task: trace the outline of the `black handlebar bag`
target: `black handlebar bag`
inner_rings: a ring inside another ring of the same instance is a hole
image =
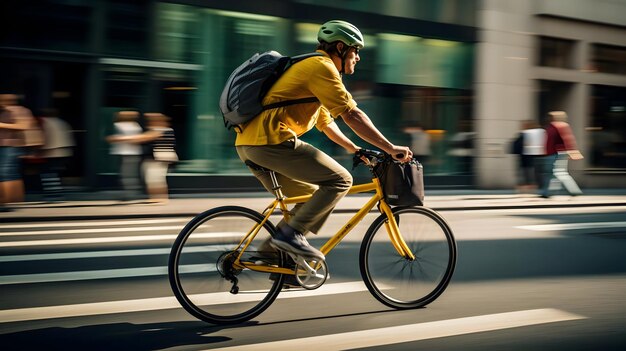
[[[378,164],[376,171],[382,186],[385,199],[388,204],[392,206],[423,206],[424,202],[423,166],[415,159],[405,163],[402,163],[390,158]]]

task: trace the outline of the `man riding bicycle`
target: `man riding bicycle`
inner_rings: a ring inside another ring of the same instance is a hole
[[[269,244],[278,249],[300,256],[324,259],[324,255],[318,250],[309,245],[303,235],[309,232],[317,233],[341,198],[346,195],[352,184],[352,176],[347,170],[328,155],[298,138],[315,127],[333,141],[352,154],[361,148],[342,133],[333,118],[340,117],[359,137],[401,161],[409,161],[412,157],[412,151],[406,146],[398,146],[388,141],[356,103],[342,82],[342,74],[354,74],[356,63],[360,61],[359,52],[364,46],[364,38],[358,28],[346,21],[332,20],[322,25],[318,33],[318,45],[316,51],[322,54],[296,63],[275,83],[263,99],[263,106],[282,101],[315,96],[320,101],[292,105],[266,110],[246,124],[238,132],[235,144],[238,155],[248,165],[254,164],[274,171],[285,195],[290,197],[313,194],[310,200],[305,203],[296,205],[289,220],[278,223],[276,236],[271,239]],[[269,173],[254,165],[250,169],[268,191],[273,190]]]

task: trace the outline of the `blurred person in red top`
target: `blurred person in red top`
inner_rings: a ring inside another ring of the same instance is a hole
[[[548,113],[549,119],[549,123],[546,127],[546,153],[544,167],[544,179],[540,195],[544,198],[549,198],[551,190],[558,189],[563,185],[569,194],[573,196],[583,194],[576,182],[570,175],[568,171],[568,159],[579,160],[584,158],[577,148],[575,138],[567,121],[567,114],[562,111],[553,111]]]

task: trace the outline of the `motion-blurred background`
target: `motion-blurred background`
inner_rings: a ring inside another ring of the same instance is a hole
[[[348,88],[380,129],[396,143],[409,144],[416,126],[423,128],[431,147],[425,158],[426,187],[500,189],[515,187],[516,161],[508,147],[525,119],[543,123],[548,110],[566,110],[579,147],[586,159],[570,163],[571,174],[583,188],[626,186],[626,0],[399,0],[377,1],[362,0],[166,1],[142,0],[12,0],[0,2],[0,92],[18,94],[23,105],[35,113],[53,107],[71,125],[77,145],[71,163],[62,176],[66,186],[98,191],[118,187],[115,163],[104,137],[111,134],[114,113],[121,110],[164,113],[172,118],[180,161],[169,172],[171,192],[261,190],[258,184],[238,158],[233,147],[234,132],[224,129],[218,106],[219,95],[230,72],[254,53],[273,49],[289,56],[315,50],[318,26],[329,19],[344,19],[360,27],[367,40],[355,75],[343,77]],[[352,158],[314,131],[305,137],[350,167]],[[24,163],[27,191],[37,191],[37,181],[27,181],[37,165]]]

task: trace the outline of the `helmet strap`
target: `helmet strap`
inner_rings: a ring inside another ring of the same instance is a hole
[[[344,48],[343,52],[339,52],[339,50],[337,50],[341,59],[341,69],[340,74],[342,75],[345,71],[345,63],[347,54],[349,53],[350,47],[348,46],[344,43]]]

